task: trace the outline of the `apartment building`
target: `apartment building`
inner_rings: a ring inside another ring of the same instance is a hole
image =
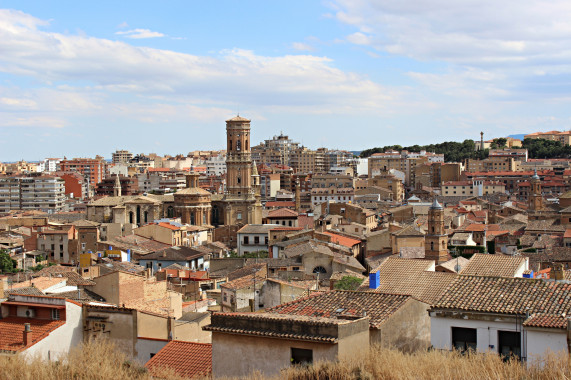
[[[524,136],[524,139],[544,139],[554,141],[558,141],[565,145],[571,145],[571,131],[550,131],[548,132],[537,132],[529,134]]]
[[[442,196],[477,196],[488,195],[498,193],[505,193],[506,188],[504,183],[496,181],[472,180],[474,181],[451,181],[442,183],[441,192]]]
[[[351,175],[347,175],[343,174],[339,175],[333,174],[316,174],[311,177],[311,188],[313,189],[322,188],[320,189],[333,187],[338,188],[350,188],[354,187],[353,178]]]
[[[102,181],[105,176],[107,168],[107,164],[103,157],[98,156],[94,159],[88,158],[76,158],[68,160],[64,158],[60,163],[60,171],[73,171],[78,172],[83,175],[90,185],[93,186]]]
[[[116,152],[112,153],[112,163],[115,164],[128,164],[131,160],[133,157],[133,153],[130,152],[126,150],[117,150]]]
[[[528,149],[513,149],[505,148],[503,149],[493,149],[489,150],[489,158],[498,157],[510,157],[517,161],[526,162],[528,159]]]
[[[206,172],[207,176],[219,176],[226,173],[226,155],[221,153],[221,154],[214,156],[210,157],[204,161],[206,168]]]
[[[61,160],[61,158],[47,158],[42,161],[40,161],[37,165],[37,172],[54,172],[59,170],[59,164]]]
[[[423,151],[416,153],[411,153],[407,151],[398,152],[396,151],[390,151],[383,153],[376,153],[369,157],[368,162],[368,172],[369,178],[379,174],[385,173],[392,169],[397,170],[405,174],[405,180],[404,182],[406,186],[414,186],[416,174],[416,167],[428,163],[433,163],[444,162],[444,155]]]
[[[52,213],[63,211],[65,204],[65,189],[64,180],[55,176],[44,175],[42,176],[16,176],[0,177],[0,212],[8,212],[12,210],[40,210],[45,212]]]

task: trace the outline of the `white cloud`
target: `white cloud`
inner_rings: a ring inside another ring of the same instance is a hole
[[[315,112],[332,112],[355,113],[365,112],[380,113],[394,97],[394,93],[367,78],[335,68],[330,58],[311,55],[287,55],[274,57],[260,56],[251,51],[240,49],[224,50],[213,56],[200,56],[144,47],[135,47],[124,42],[80,36],[47,32],[37,29],[42,22],[27,15],[10,11],[0,11],[0,71],[13,74],[30,76],[46,83],[71,82],[78,80],[90,82],[93,90],[99,93],[126,93],[139,96],[164,96],[167,102],[176,103],[181,102],[226,108],[230,105],[258,109],[266,107]],[[23,26],[19,19],[32,20]]]
[[[460,81],[475,72],[485,72],[495,77],[491,80],[485,77],[478,78],[472,77],[473,82],[487,83],[492,92],[480,94],[493,96],[496,91],[509,92],[514,96],[522,97],[522,93],[535,97],[540,90],[542,95],[555,98],[564,90],[570,91],[567,78],[571,73],[571,13],[571,2],[564,0],[546,2],[539,0],[469,0],[465,1],[445,0],[430,1],[418,0],[403,1],[399,0],[335,0],[332,7],[338,21],[355,27],[358,31],[348,37],[347,41],[397,55],[409,57],[420,62],[430,61],[449,65],[450,71],[442,74],[441,79],[447,82],[453,74],[459,76],[456,80]],[[538,77],[551,76],[552,82],[543,82],[540,89],[536,88],[538,84]],[[564,76],[559,81],[555,76]]]
[[[312,51],[316,50],[310,45],[306,43],[299,42],[296,42],[292,43],[292,48],[296,50],[303,51]]]
[[[155,38],[162,37],[166,36],[162,33],[158,32],[156,32],[146,29],[132,29],[134,30],[120,31],[119,31],[114,34],[125,36],[123,37],[134,39],[140,39]]]

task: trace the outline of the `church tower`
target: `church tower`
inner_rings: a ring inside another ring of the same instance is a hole
[[[428,232],[425,236],[425,259],[436,260],[436,264],[442,263],[448,260],[448,251],[447,247],[448,241],[448,237],[445,230],[444,223],[444,209],[435,198],[428,212]]]
[[[227,195],[248,195],[252,190],[252,164],[250,148],[250,120],[239,116],[226,120],[227,144]]]
[[[531,192],[529,198],[529,211],[540,211],[543,207],[543,202],[542,191],[541,180],[537,173],[536,169],[535,172],[531,179],[530,183],[531,187]]]
[[[251,147],[250,120],[242,117],[237,116],[226,121],[227,154],[226,159],[226,190],[221,200],[212,200],[212,224],[217,225],[231,225],[262,224],[262,207],[260,193],[260,179],[255,164],[251,158]]]

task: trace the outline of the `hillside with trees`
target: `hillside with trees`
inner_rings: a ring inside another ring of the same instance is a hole
[[[376,153],[383,153],[393,150],[399,151],[404,150],[417,153],[421,151],[425,151],[440,154],[444,154],[445,162],[460,162],[466,159],[483,159],[488,157],[489,150],[479,151],[475,151],[475,142],[472,140],[465,140],[461,142],[450,141],[436,144],[407,146],[393,145],[381,147],[377,147],[364,150],[360,153],[360,158],[366,158]],[[527,139],[523,141],[523,148],[528,149],[529,158],[534,159],[567,158],[571,158],[571,146],[560,143],[561,142],[542,139]],[[496,138],[491,144],[491,149],[500,149],[506,147],[507,138]]]

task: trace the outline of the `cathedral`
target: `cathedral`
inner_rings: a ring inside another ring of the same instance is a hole
[[[260,191],[260,180],[255,163],[251,160],[251,147],[250,120],[242,117],[237,116],[226,121],[227,153],[226,192],[212,196],[211,217],[211,223],[216,226],[224,225],[262,224],[262,209]]]

